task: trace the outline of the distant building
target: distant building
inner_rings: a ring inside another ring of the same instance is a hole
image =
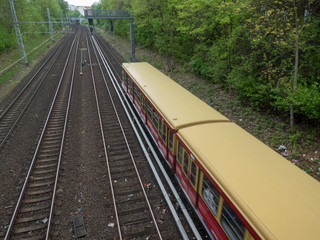
[[[91,6],[83,6],[69,5],[69,10],[74,11],[78,11],[80,12],[83,17],[84,15],[84,10],[85,10],[91,9]]]

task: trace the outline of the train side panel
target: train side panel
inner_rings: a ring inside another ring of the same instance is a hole
[[[182,148],[182,158],[179,162],[179,155],[178,153],[175,160],[174,153],[170,152],[159,134],[159,123],[163,121],[162,117],[149,102],[145,106],[139,101],[137,99],[134,88],[137,87],[131,82],[128,88],[126,83],[122,83],[123,88],[130,100],[133,104],[150,133],[154,141],[157,145],[160,151],[164,157],[168,162],[169,166],[173,169],[175,168],[175,173],[178,180],[183,190],[187,196],[191,204],[196,208],[197,208],[197,212],[207,226],[213,237],[220,240],[228,240],[228,238],[215,219],[205,203],[198,196],[197,191],[197,185],[193,187],[190,181],[191,175],[191,162],[195,163],[196,159],[190,159],[190,153],[185,146],[181,144]],[[146,106],[149,104],[152,109],[152,114],[148,114],[148,110]],[[158,114],[158,120],[154,120],[154,113]],[[199,171],[197,169],[197,174],[196,179],[198,179]],[[148,100],[143,96],[145,101]],[[158,126],[156,129],[155,125]]]

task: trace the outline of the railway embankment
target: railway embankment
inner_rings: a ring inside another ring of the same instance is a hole
[[[136,57],[137,61],[144,61],[148,62],[169,76],[181,85],[233,121],[279,153],[293,164],[300,168],[319,181],[320,181],[320,125],[316,123],[304,123],[303,121],[297,122],[294,130],[290,130],[289,117],[280,112],[276,113],[270,112],[252,107],[239,99],[234,91],[222,87],[216,84],[210,83],[200,78],[188,71],[188,63],[177,63],[153,50],[139,46],[136,46]],[[130,41],[124,39],[118,36],[112,35],[98,30],[101,35],[127,60],[129,61],[131,53],[131,48]]]
[[[36,39],[32,42],[27,42],[26,47],[28,50],[27,54],[28,60],[28,64],[22,64],[19,60],[19,53],[18,49],[13,50],[0,55],[0,107],[3,102],[12,100],[10,96],[15,96],[16,94],[26,84],[23,81],[27,75],[31,75],[33,70],[38,68],[34,66],[38,66],[44,57],[68,31],[67,28],[64,32],[60,32],[55,35],[54,41],[50,40],[49,38],[43,37]]]

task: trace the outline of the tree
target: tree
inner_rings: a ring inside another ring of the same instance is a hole
[[[290,112],[290,124],[292,129],[294,126],[295,98],[299,75],[299,52],[301,52],[300,45],[300,36],[302,31],[309,26],[308,20],[310,12],[311,2],[307,0],[301,1],[296,0],[274,1],[258,0],[251,3],[256,13],[256,20],[251,26],[251,31],[253,34],[254,40],[259,45],[264,44],[264,48],[267,46],[265,43],[273,43],[267,47],[268,51],[264,53],[264,68],[261,73],[269,80],[275,88],[279,82],[282,87],[288,87],[292,92],[287,92],[287,99]],[[289,82],[293,82],[291,86],[288,85]]]

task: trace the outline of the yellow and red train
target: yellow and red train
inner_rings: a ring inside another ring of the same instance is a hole
[[[313,240],[320,239],[320,183],[315,180],[234,123],[166,76],[148,63],[124,63],[122,85],[129,98],[135,107],[168,164],[172,169],[182,188],[200,218],[205,224],[212,238],[238,240],[266,239]]]

